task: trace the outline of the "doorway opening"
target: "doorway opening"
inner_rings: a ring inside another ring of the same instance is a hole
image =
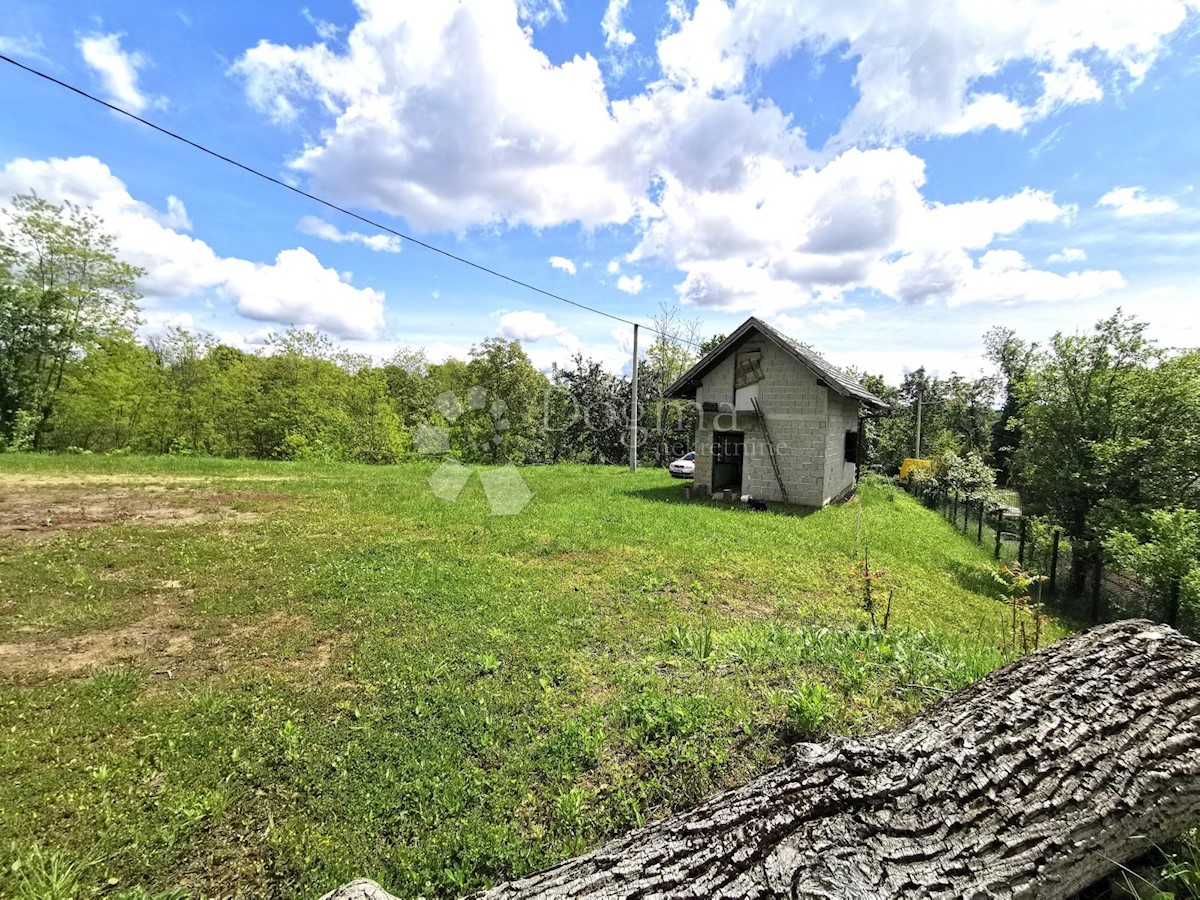
[[[744,453],[744,432],[718,432],[714,434],[712,450],[713,454],[711,490],[714,494],[726,489],[731,489],[740,494],[742,489]]]

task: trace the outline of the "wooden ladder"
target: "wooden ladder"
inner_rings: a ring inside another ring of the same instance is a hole
[[[789,501],[774,446],[770,434],[765,416],[757,397],[752,397],[751,401],[755,411],[762,425],[770,461],[785,504]]]

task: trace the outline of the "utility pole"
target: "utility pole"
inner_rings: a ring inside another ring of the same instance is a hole
[[[921,441],[922,419],[922,403],[923,383],[918,381],[917,388],[917,411],[915,459],[921,459]]]
[[[638,336],[639,326],[635,323],[633,327],[632,395],[631,400],[630,425],[630,473],[637,473],[638,442]]]

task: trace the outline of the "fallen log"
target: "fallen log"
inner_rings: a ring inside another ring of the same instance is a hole
[[[1067,897],[1102,879],[1124,863],[1200,821],[1200,645],[1164,626],[1134,619],[1091,629],[1027,656],[948,696],[905,726],[863,738],[845,737],[794,747],[778,766],[741,787],[721,793],[692,810],[663,819],[546,871],[473,895],[480,900],[527,898],[708,898]],[[325,900],[390,900],[374,882],[358,881],[327,894]]]

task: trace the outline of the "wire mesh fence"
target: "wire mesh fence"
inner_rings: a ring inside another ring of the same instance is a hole
[[[1138,616],[1165,623],[1195,635],[1200,633],[1200,613],[1181,601],[1179,589],[1163,591],[1107,564],[1102,556],[1076,554],[1068,536],[1061,529],[1043,519],[1023,514],[1018,507],[994,505],[964,497],[934,482],[909,482],[906,489],[929,508],[937,510],[963,535],[990,549],[996,562],[1044,577],[1032,589],[1036,598],[1073,617],[1097,623]]]

